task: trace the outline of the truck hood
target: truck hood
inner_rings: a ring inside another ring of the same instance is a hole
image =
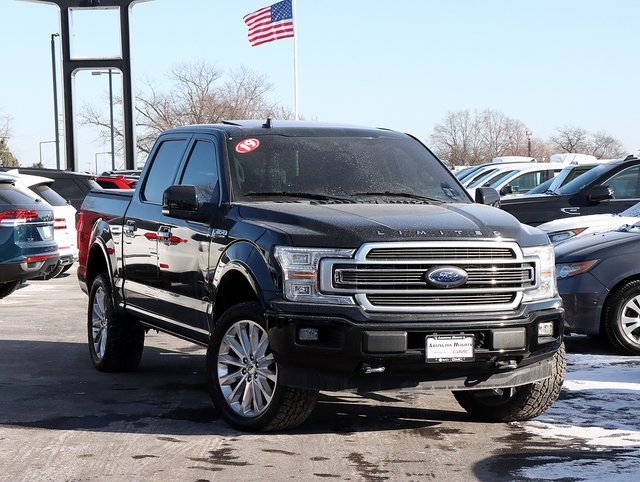
[[[313,202],[256,202],[250,203],[238,203],[234,205],[240,225],[248,224],[257,227],[286,234],[296,246],[302,246],[358,248],[363,242],[378,242],[408,240],[416,240],[488,239],[515,240],[522,246],[532,246],[548,244],[548,237],[539,230],[521,224],[511,215],[499,209],[477,204],[360,203],[348,204]]]

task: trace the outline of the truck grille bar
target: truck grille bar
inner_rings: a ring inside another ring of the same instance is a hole
[[[503,311],[516,309],[522,300],[524,290],[536,287],[537,273],[534,261],[525,259],[519,246],[511,242],[460,242],[424,242],[372,243],[363,245],[356,253],[354,260],[336,259],[324,259],[320,265],[320,288],[323,292],[354,296],[357,302],[367,311],[392,312],[428,312],[439,313],[469,311]],[[428,273],[438,269],[451,270],[458,274],[463,273],[462,280],[447,288],[429,278]]]

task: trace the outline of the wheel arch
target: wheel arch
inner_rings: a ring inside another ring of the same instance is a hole
[[[602,308],[600,312],[600,334],[604,333],[605,318],[607,313],[607,308],[612,298],[617,291],[625,285],[631,282],[637,281],[640,282],[640,273],[635,273],[628,276],[617,281],[615,285],[608,291],[603,301]]]
[[[102,273],[106,273],[113,287],[114,285],[115,267],[117,267],[116,251],[114,239],[109,224],[103,219],[98,219],[93,226],[89,242],[89,253],[87,257],[85,278],[87,287],[89,291],[96,277]]]

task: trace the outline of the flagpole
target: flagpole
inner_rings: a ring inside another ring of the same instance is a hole
[[[294,110],[295,120],[299,120],[298,95],[298,80],[297,57],[297,32],[296,7],[296,0],[292,0],[292,13],[293,19],[294,37]]]

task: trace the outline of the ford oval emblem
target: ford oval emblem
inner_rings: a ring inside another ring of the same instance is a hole
[[[453,266],[441,266],[437,267],[433,267],[426,272],[424,276],[426,282],[432,286],[440,288],[453,288],[458,287],[466,283],[468,276],[467,272],[460,268]]]

